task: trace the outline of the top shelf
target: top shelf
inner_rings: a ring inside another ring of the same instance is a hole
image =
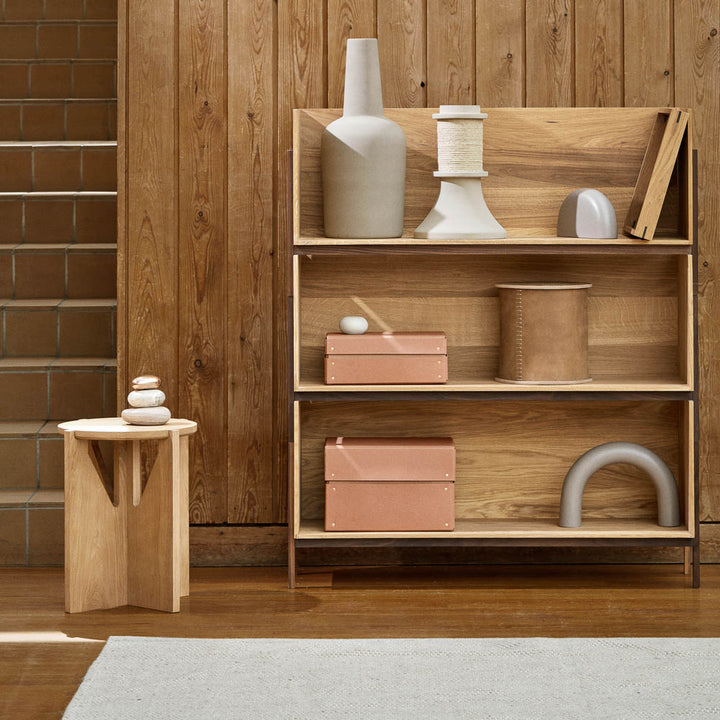
[[[691,142],[685,143],[665,200],[656,236],[650,242],[626,235],[623,228],[653,126],[661,108],[485,108],[489,116],[483,123],[483,165],[490,175],[481,181],[487,206],[507,232],[508,239],[442,241],[413,238],[413,232],[434,205],[441,182],[432,174],[437,168],[437,122],[432,118],[433,108],[385,109],[386,116],[401,125],[407,141],[404,229],[402,238],[329,238],[324,236],[320,150],[323,129],[342,114],[336,109],[294,110],[293,164],[293,243],[296,254],[326,253],[353,254],[368,252],[379,254],[413,252],[550,254],[554,252],[589,253],[595,252],[691,254],[693,245],[692,204]],[[573,190],[584,187],[597,188],[611,200],[618,220],[619,238],[612,239],[559,238],[556,234],[558,212],[565,197]]]
[[[622,235],[613,239],[592,239],[551,236],[539,237],[520,236],[503,239],[475,240],[461,239],[442,241],[406,237],[394,238],[329,238],[321,236],[307,237],[299,236],[295,242],[294,253],[303,255],[316,254],[401,254],[410,252],[464,254],[551,254],[555,252],[583,254],[600,253],[643,253],[687,255],[692,253],[692,240],[677,236],[656,237],[651,243],[632,237]]]

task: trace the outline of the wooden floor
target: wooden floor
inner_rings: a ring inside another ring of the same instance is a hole
[[[677,565],[627,566],[556,566],[407,569],[355,569],[335,573],[333,587],[304,588],[288,592],[284,569],[196,568],[191,573],[191,598],[183,600],[181,612],[174,615],[132,608],[68,615],[63,612],[63,573],[61,569],[0,569],[0,717],[14,720],[58,718],[109,635],[145,635],[198,637],[398,637],[571,636],[720,636],[720,566],[703,566],[701,589],[693,590]]]

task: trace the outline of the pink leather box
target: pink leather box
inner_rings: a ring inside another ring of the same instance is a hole
[[[326,384],[441,384],[447,382],[448,374],[446,337],[443,332],[388,333],[368,333],[361,335],[348,335],[340,333],[331,333],[326,336],[325,379]]]
[[[325,486],[326,490],[325,527],[326,531],[389,532],[434,531],[452,531],[455,525],[454,508],[455,448],[452,438],[358,438],[339,437],[325,439]]]

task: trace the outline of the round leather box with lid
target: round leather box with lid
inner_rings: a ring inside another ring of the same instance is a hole
[[[590,382],[587,357],[588,351],[587,290],[592,286],[587,283],[540,283],[497,283],[500,301],[500,340],[498,381],[519,384],[573,384]]]

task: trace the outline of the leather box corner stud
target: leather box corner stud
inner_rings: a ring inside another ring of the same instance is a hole
[[[330,385],[347,384],[441,384],[448,381],[447,341],[444,332],[383,332],[352,335],[340,333],[329,333],[326,337],[325,362],[325,382]]]
[[[452,438],[381,438],[336,437],[325,440],[325,531],[377,532],[452,531],[455,525],[454,494],[455,466],[455,446]]]
[[[538,385],[547,384],[575,384],[591,382],[588,372],[588,341],[587,292],[591,285],[587,283],[497,283],[500,301],[500,358],[497,382]]]

